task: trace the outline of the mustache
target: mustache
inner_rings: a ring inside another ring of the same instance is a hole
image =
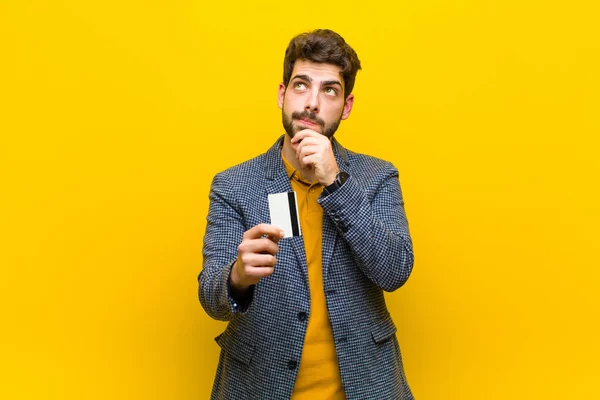
[[[292,115],[292,119],[304,119],[315,123],[323,127],[324,127],[325,123],[322,119],[317,116],[314,112],[309,112],[305,110],[306,111],[300,112],[293,112]]]

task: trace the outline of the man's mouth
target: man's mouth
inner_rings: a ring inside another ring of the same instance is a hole
[[[309,112],[306,111],[302,112],[296,112],[292,113],[292,119],[298,124],[302,126],[314,129],[314,128],[318,127],[323,128],[325,125],[324,121],[319,118],[315,113],[311,113]]]
[[[321,127],[322,125],[317,121],[312,120],[302,118],[304,119],[298,119],[296,120],[299,124],[310,127]]]
[[[314,125],[319,125],[315,122],[310,120],[304,119],[299,119],[298,122],[302,124],[311,125],[316,126]]]

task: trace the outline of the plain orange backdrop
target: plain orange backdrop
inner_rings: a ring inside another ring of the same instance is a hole
[[[208,399],[219,351],[212,339],[226,326],[204,315],[196,294],[210,181],[216,172],[265,151],[283,132],[277,98],[285,46],[293,35],[322,26],[336,30],[356,49],[364,65],[356,80],[354,112],[335,135],[347,148],[391,160],[399,169],[416,256],[414,272],[406,286],[386,297],[396,323],[409,381],[418,399],[599,399],[599,197],[599,3],[581,0],[567,2],[466,0],[319,3],[162,1],[6,1],[0,3],[0,251],[2,311],[0,398],[9,399]]]

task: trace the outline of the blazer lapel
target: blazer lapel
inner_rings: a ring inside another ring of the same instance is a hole
[[[327,280],[328,269],[331,262],[333,251],[339,234],[330,217],[326,215],[323,216],[322,239],[322,267],[323,279],[324,285]],[[332,145],[337,164],[341,171],[349,172],[348,169],[349,165],[347,151],[344,147],[342,147],[336,139],[332,137]]]
[[[283,164],[281,153],[281,147],[283,140],[282,135],[277,142],[267,151],[265,159],[265,169],[266,187],[267,195],[292,191],[291,185]],[[306,256],[304,242],[302,236],[281,239],[284,241],[288,241],[293,249],[295,254],[307,287],[308,287],[308,274]]]

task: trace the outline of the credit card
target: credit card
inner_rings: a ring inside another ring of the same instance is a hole
[[[270,194],[268,197],[269,208],[271,223],[284,231],[284,237],[301,236],[301,232],[300,223],[296,193],[292,191],[274,194]]]

